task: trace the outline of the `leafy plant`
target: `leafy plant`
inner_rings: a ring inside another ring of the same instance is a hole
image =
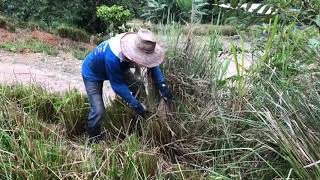
[[[178,6],[180,7],[181,13],[181,18],[185,19],[187,18],[190,22],[194,23],[197,22],[201,22],[203,14],[204,15],[206,15],[206,12],[204,11],[204,7],[208,5],[207,0],[177,0]]]
[[[107,31],[110,32],[118,32],[120,31],[120,27],[126,24],[127,21],[130,20],[131,16],[131,14],[129,10],[126,10],[121,6],[114,5],[110,7],[106,6],[101,6],[97,8],[97,17],[99,17],[107,26]]]
[[[203,7],[207,5],[206,0],[176,0],[172,1],[164,0],[148,0],[147,3],[147,8],[146,13],[145,13],[141,16],[144,17],[148,20],[153,20],[156,22],[169,23],[172,21],[197,21],[201,20],[201,17],[206,14],[203,10]]]
[[[147,20],[151,20],[155,22],[170,23],[170,21],[175,20],[176,20],[175,16],[177,12],[176,0],[171,0],[173,1],[167,0],[147,0],[147,3],[145,13],[141,15],[143,17],[147,19]]]

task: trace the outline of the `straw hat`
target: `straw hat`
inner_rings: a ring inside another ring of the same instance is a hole
[[[160,65],[163,61],[165,56],[165,52],[163,48],[156,42],[156,39],[152,32],[146,29],[142,29],[137,32],[129,32],[127,33],[121,38],[120,43],[122,53],[130,60],[140,65],[151,68]]]

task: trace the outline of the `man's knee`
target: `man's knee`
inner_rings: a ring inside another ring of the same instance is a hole
[[[104,107],[97,107],[94,111],[94,113],[96,117],[96,118],[101,120],[103,118],[105,111]]]
[[[90,127],[94,127],[99,125],[103,119],[105,111],[104,107],[93,107],[95,108],[91,108],[90,111],[88,120],[89,120],[88,122]]]

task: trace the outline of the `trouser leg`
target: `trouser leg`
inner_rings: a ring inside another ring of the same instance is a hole
[[[94,137],[100,135],[101,131],[101,126],[105,111],[105,109],[102,94],[103,85],[103,81],[92,81],[84,80],[84,82],[87,94],[89,99],[90,109],[88,119],[88,126],[87,131],[89,135],[89,137]]]

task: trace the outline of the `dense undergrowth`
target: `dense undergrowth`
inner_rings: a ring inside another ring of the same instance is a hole
[[[136,117],[121,101],[115,100],[112,107],[107,108],[106,125],[107,139],[100,144],[89,145],[84,135],[85,126],[88,110],[88,104],[85,96],[76,91],[71,91],[64,94],[52,94],[36,86],[27,87],[18,85],[12,86],[0,85],[0,178],[21,179],[30,178],[34,179],[51,178],[56,179],[71,178],[90,179],[94,178],[109,179],[148,179],[152,178],[161,179],[271,179],[275,178],[318,179],[320,175],[319,161],[320,133],[320,88],[319,55],[320,47],[311,42],[319,41],[319,31],[311,26],[301,30],[294,25],[282,25],[276,20],[265,29],[267,35],[262,38],[260,33],[239,37],[244,40],[255,38],[252,42],[253,50],[249,52],[242,46],[231,45],[231,49],[223,49],[219,34],[212,31],[207,41],[199,42],[197,38],[190,33],[184,36],[182,30],[172,28],[163,29],[165,40],[168,45],[167,59],[162,67],[175,96],[173,112],[168,121],[160,121],[155,115],[142,125],[142,130],[129,131],[129,122]],[[232,53],[237,65],[237,75],[224,79],[227,64],[218,58],[221,53]],[[243,67],[244,53],[251,53],[255,61],[249,70]]]

